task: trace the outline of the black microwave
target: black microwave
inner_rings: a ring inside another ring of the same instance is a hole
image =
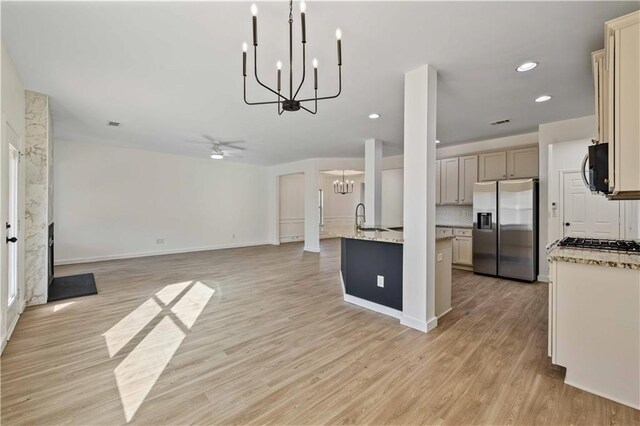
[[[606,194],[610,194],[609,185],[609,171],[608,167],[609,163],[608,158],[609,154],[608,143],[600,143],[589,146],[588,150],[589,178],[588,182],[586,182],[592,192],[598,192]]]

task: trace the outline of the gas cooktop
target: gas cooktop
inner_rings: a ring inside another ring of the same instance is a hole
[[[640,243],[632,240],[615,240],[588,238],[566,237],[558,243],[558,246],[566,247],[579,248],[616,251],[627,252],[640,253]]]

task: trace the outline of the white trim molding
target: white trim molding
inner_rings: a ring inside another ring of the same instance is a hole
[[[350,295],[346,294],[344,296],[344,301],[376,312],[390,316],[397,319],[401,319],[402,315],[402,312],[398,310],[382,305],[363,299]]]
[[[56,260],[53,266],[85,263],[136,258],[185,253],[207,251],[234,248],[250,247],[254,246],[271,245],[271,243],[267,241],[260,242],[240,243],[230,244],[226,244],[204,247],[165,250],[161,251],[130,253],[80,258],[64,259]]]
[[[427,333],[431,330],[437,326],[438,317],[434,317],[427,321],[426,322],[419,319],[413,318],[403,314],[403,315],[400,319],[401,324],[414,329]]]

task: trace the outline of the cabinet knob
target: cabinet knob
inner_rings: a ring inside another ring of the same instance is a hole
[[[506,178],[506,175],[501,176],[504,178]]]

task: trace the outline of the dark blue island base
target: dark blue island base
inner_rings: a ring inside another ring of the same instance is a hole
[[[341,269],[346,301],[348,295],[402,312],[403,304],[402,272],[403,264],[403,245],[396,243],[364,240],[360,239],[341,238]],[[378,287],[378,276],[384,276],[384,287]]]

